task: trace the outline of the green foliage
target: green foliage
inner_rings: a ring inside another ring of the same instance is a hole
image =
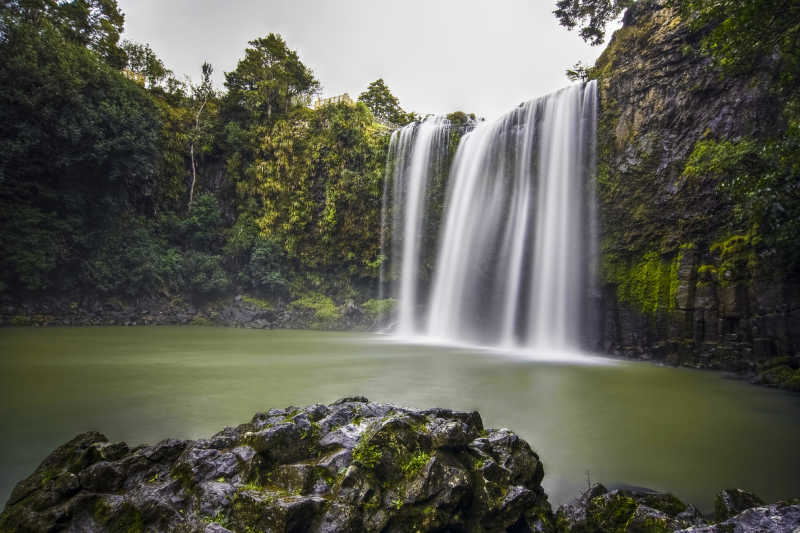
[[[288,276],[285,272],[286,266],[285,255],[277,243],[259,238],[253,247],[248,262],[239,273],[239,280],[245,286],[263,293],[279,296],[286,294],[289,285]]]
[[[217,198],[213,194],[203,193],[196,198],[191,211],[181,222],[183,238],[183,242],[193,249],[198,250],[211,250],[219,248],[223,242],[222,223],[222,216]]]
[[[798,94],[800,78],[800,23],[800,4],[794,0],[687,0],[677,3],[684,14],[689,16],[696,28],[713,27],[703,42],[704,49],[714,57],[717,63],[728,72],[733,74],[750,73],[767,67],[773,69],[782,88],[789,93]]]
[[[288,256],[297,259],[303,267],[373,277],[377,274],[374,261],[379,251],[377,238],[382,188],[382,175],[387,136],[373,126],[371,116],[366,106],[338,104],[325,106],[314,112],[308,111],[295,119],[279,120],[272,128],[264,129],[254,167],[256,188],[263,207],[257,222],[265,238],[281,241]]]
[[[125,72],[133,79],[137,81],[141,81],[144,86],[151,89],[160,86],[172,73],[156,55],[148,44],[141,44],[126,40],[122,44],[122,48],[125,52],[126,58]]]
[[[653,316],[660,311],[668,311],[674,309],[678,282],[677,276],[680,259],[680,254],[668,260],[663,258],[659,253],[651,251],[636,259],[624,260],[617,258],[611,254],[605,254],[602,272],[606,281],[616,286],[618,301],[629,303],[647,315]]]
[[[747,234],[735,234],[714,243],[710,247],[710,252],[716,256],[718,261],[718,269],[723,275],[719,281],[724,285],[729,281],[735,281],[745,272],[754,272],[758,266],[758,257],[756,251],[759,247],[761,237],[757,227],[753,227]]]
[[[4,229],[0,234],[0,247],[4,251],[0,256],[0,277],[8,286],[21,288],[31,291],[38,291],[48,289],[57,283],[56,268],[73,258],[70,235],[74,226],[77,225],[75,220],[62,220],[39,208],[17,204],[4,198],[0,208],[0,226]]]
[[[336,306],[331,298],[319,293],[310,293],[295,300],[290,303],[290,308],[296,311],[309,314],[312,320],[311,327],[318,329],[329,329],[335,327],[342,316],[341,310]]]
[[[386,298],[384,299],[370,299],[362,304],[362,308],[367,317],[374,321],[387,317],[396,310],[397,302],[395,298]]]
[[[274,309],[273,304],[268,301],[247,295],[242,295],[242,301],[249,304],[257,307],[263,310],[270,311]]]
[[[554,12],[561,25],[571,30],[576,27],[580,27],[579,33],[582,39],[593,45],[602,44],[605,38],[605,28],[607,24],[621,15],[623,11],[633,4],[635,0],[558,0]]]
[[[185,288],[190,291],[205,296],[217,294],[229,288],[230,281],[222,266],[222,257],[192,250],[184,253],[182,275]]]
[[[592,78],[593,73],[593,69],[590,65],[586,65],[579,61],[569,68],[565,72],[568,79],[573,82],[578,81],[582,81],[584,82]]]
[[[406,477],[412,477],[418,472],[427,464],[431,457],[429,453],[422,451],[417,451],[409,460],[409,461],[402,465],[401,469]]]
[[[353,461],[358,464],[367,468],[372,469],[379,463],[382,456],[382,452],[378,446],[370,444],[368,440],[362,437],[358,444],[353,449]]]
[[[80,281],[85,284],[106,295],[118,294],[132,297],[147,294],[167,293],[176,290],[184,268],[182,256],[178,250],[168,246],[165,241],[155,236],[141,219],[122,219],[119,226],[108,227],[103,233],[96,236],[97,242],[90,247],[89,256],[81,268]]]
[[[633,517],[637,505],[632,498],[622,493],[619,493],[610,498],[599,496],[592,499],[587,506],[587,524],[591,530],[617,533],[621,533],[627,531],[627,526]]]
[[[463,128],[467,127],[470,123],[476,121],[476,117],[474,113],[470,113],[468,114],[462,111],[456,111],[446,115],[447,120],[451,123],[452,127],[457,128]]]
[[[684,175],[693,179],[711,178],[717,181],[717,189],[733,207],[733,229],[743,230],[751,234],[750,243],[765,248],[775,248],[790,266],[800,263],[800,252],[796,237],[800,230],[800,167],[796,155],[800,150],[800,121],[791,121],[786,131],[782,136],[766,141],[747,139],[728,141],[705,140],[697,143],[686,164]]]
[[[7,125],[0,134],[0,179],[11,184],[34,183],[38,186],[55,187],[96,197],[101,196],[113,203],[138,200],[144,193],[154,171],[158,125],[157,112],[142,88],[99,60],[92,52],[66,41],[55,30],[46,28],[40,32],[26,26],[11,27],[0,44],[0,56],[6,58],[0,65],[0,121]]]
[[[386,85],[383,79],[379,79],[369,84],[368,88],[358,96],[358,101],[364,103],[370,110],[375,118],[382,122],[396,126],[402,126],[414,121],[416,117],[414,113],[407,113],[400,107],[399,100],[394,96]]]
[[[365,105],[329,106],[316,112],[305,107],[320,87],[313,74],[277,34],[252,41],[235,70],[226,74],[227,95],[220,95],[213,89],[211,65],[203,63],[200,83],[178,82],[148,45],[129,42],[116,46],[123,22],[114,0],[20,0],[5,4],[0,16],[0,119],[6,126],[0,133],[0,245],[0,292],[16,299],[52,291],[88,293],[99,297],[129,299],[152,295],[211,298],[235,289],[277,302],[315,290],[313,297],[300,299],[295,308],[307,313],[319,328],[339,324],[341,312],[323,293],[360,300],[356,285],[365,287],[377,275],[379,214],[385,153],[389,136]]]
[[[225,74],[225,84],[228,89],[226,100],[233,114],[240,118],[246,117],[245,123],[259,123],[272,121],[283,117],[294,107],[308,103],[312,95],[318,92],[320,87],[311,70],[301,62],[296,52],[288,48],[284,40],[277,34],[271,33],[266,37],[249,41],[244,58],[239,61],[235,70]]]
[[[116,0],[14,0],[4,2],[0,13],[0,23],[3,33],[10,28],[24,26],[31,31],[36,32],[43,28],[47,31],[54,28],[67,42],[92,50],[106,62],[116,68],[122,67],[125,62],[125,52],[117,45],[124,21],[124,16],[120,11]]]

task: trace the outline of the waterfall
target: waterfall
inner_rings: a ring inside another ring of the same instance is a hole
[[[595,163],[596,105],[596,82],[576,85],[523,104],[495,121],[480,124],[461,138],[450,169],[431,282],[420,284],[420,236],[427,223],[424,214],[430,173],[443,159],[441,140],[436,138],[448,129],[443,121],[428,121],[396,132],[392,139],[394,158],[392,173],[394,191],[392,232],[398,232],[403,249],[392,249],[392,264],[397,270],[398,332],[452,341],[539,351],[579,350],[591,325],[591,297],[595,272],[596,236],[593,184]]]
[[[387,163],[387,176],[392,176],[391,191],[385,189],[382,219],[384,226],[391,215],[391,254],[392,260],[390,277],[397,280],[397,289],[395,293],[398,299],[397,328],[398,334],[416,334],[420,325],[419,293],[421,278],[425,279],[422,260],[431,245],[426,230],[430,228],[430,204],[425,200],[431,196],[431,189],[442,185],[447,172],[451,123],[442,117],[432,117],[422,122],[410,124],[392,133]],[[388,213],[388,194],[392,195],[392,214]],[[385,228],[382,232],[382,247],[385,247]],[[382,269],[381,282],[387,276]],[[390,185],[387,178],[385,186]]]

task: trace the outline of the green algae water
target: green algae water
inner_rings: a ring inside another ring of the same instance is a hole
[[[554,506],[563,503],[587,485],[587,477],[611,485],[634,485],[669,491],[709,512],[714,494],[721,488],[740,487],[754,491],[768,501],[800,495],[800,396],[756,387],[712,373],[617,361],[600,364],[543,363],[474,350],[392,343],[380,335],[300,331],[269,331],[192,327],[1,329],[0,343],[0,502],[5,502],[15,483],[28,475],[49,452],[81,431],[94,430],[130,444],[151,443],[167,437],[198,438],[247,420],[256,412],[268,408],[331,402],[345,395],[363,394],[372,400],[422,408],[436,406],[480,411],[486,427],[509,427],[529,441],[546,465],[544,485]]]

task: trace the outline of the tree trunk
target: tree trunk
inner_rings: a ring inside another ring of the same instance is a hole
[[[194,154],[194,142],[192,142],[190,146],[190,151],[192,171],[192,180],[190,188],[189,195],[188,210],[191,211],[192,204],[193,200],[193,195],[196,182],[196,168]]]

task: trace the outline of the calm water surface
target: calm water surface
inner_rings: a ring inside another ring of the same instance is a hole
[[[167,437],[196,438],[210,435],[223,427],[247,421],[257,410],[332,401],[346,395],[363,394],[372,400],[422,408],[434,406],[479,410],[487,427],[510,427],[528,440],[545,464],[545,486],[554,505],[561,504],[586,485],[587,471],[593,480],[668,490],[708,511],[715,492],[724,487],[745,487],[769,500],[800,495],[800,396],[754,387],[716,374],[629,362],[589,365],[542,363],[473,350],[391,343],[377,335],[298,331],[259,331],[221,328],[107,327],[99,328],[0,329],[0,502],[5,502],[15,482],[28,475],[51,450],[84,430],[97,430],[130,444],[151,443]]]

